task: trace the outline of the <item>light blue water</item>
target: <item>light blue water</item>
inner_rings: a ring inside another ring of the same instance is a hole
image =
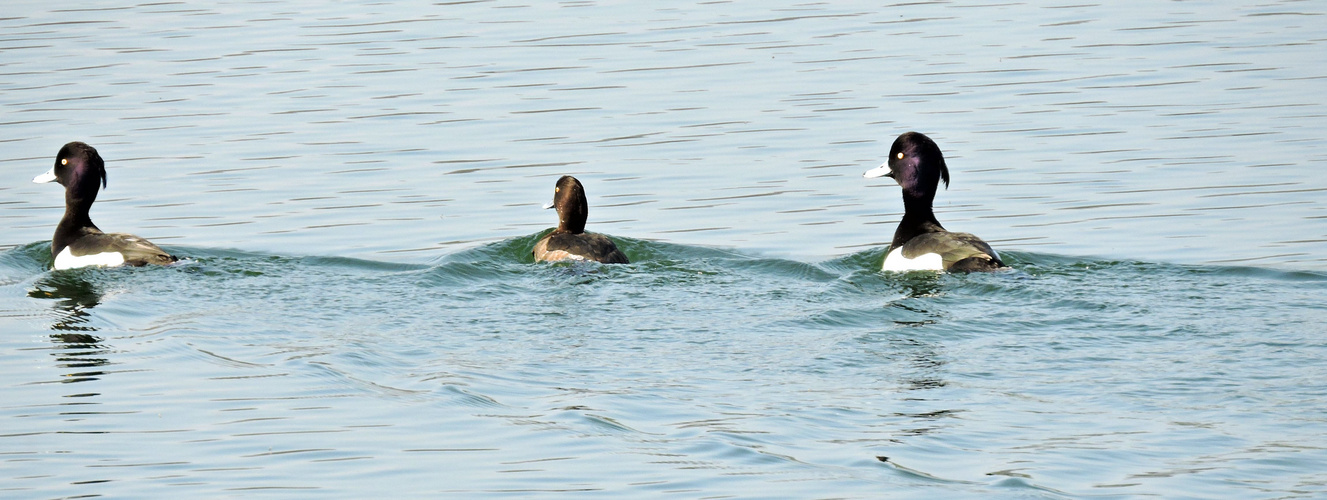
[[[1325,181],[1323,9],[1315,3],[1082,5],[697,3],[293,3],[5,4],[0,21],[0,347],[0,497],[453,496],[912,498],[1067,497],[1274,498],[1327,496],[1327,347]],[[901,276],[876,272],[902,208],[898,188],[859,175],[882,161],[894,136],[905,130],[925,131],[945,149],[954,183],[936,198],[941,222],[990,240],[1015,270],[983,275]],[[109,183],[91,214],[102,228],[145,236],[190,259],[171,268],[49,271],[49,239],[62,209],[58,187],[28,183],[70,139],[90,142],[108,159]],[[540,208],[563,173],[581,178],[591,199],[590,229],[616,236],[633,265],[534,265],[528,248],[556,218]]]

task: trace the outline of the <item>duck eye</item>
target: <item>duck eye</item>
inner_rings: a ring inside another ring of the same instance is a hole
[[[68,161],[67,159],[61,159],[61,165],[67,165]]]
[[[901,160],[905,156],[903,152],[899,152],[898,154],[897,152],[897,158]]]
[[[560,187],[555,187],[555,193],[559,193],[560,191]]]

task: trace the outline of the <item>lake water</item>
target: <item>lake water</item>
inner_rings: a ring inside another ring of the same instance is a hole
[[[1327,495],[1327,147],[1327,5],[1310,2],[918,3],[352,2],[19,2],[0,12],[0,498],[410,497],[939,498],[1320,498]],[[894,137],[910,129],[930,134],[946,153],[953,183],[936,197],[937,215],[949,229],[977,233],[999,250],[1013,271],[978,275],[885,274],[877,271],[903,208],[898,187],[860,174],[882,162]],[[109,183],[91,213],[101,228],[146,236],[187,260],[171,267],[50,271],[49,240],[64,206],[59,187],[29,183],[71,139],[89,142],[107,159]],[[557,217],[541,208],[564,173],[584,182],[591,206],[589,229],[615,236],[632,265],[535,265],[529,248]]]

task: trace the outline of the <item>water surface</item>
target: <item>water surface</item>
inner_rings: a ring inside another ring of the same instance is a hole
[[[1020,271],[974,275],[888,275],[871,270],[883,255],[875,250],[814,264],[635,240],[624,242],[634,265],[535,266],[526,254],[534,236],[453,254],[428,267],[336,258],[298,258],[193,249],[197,259],[171,268],[39,272],[44,248],[34,244],[4,255],[7,272],[27,274],[3,287],[7,393],[3,439],[11,490],[23,496],[204,496],[255,489],[290,495],[368,496],[388,488],[413,493],[721,496],[874,497],[885,491],[908,497],[1063,496],[1315,496],[1323,493],[1323,321],[1327,276],[1309,273],[1070,259],[1018,252],[1005,255]]]
[[[264,496],[365,498],[390,491],[406,496],[794,497],[799,498],[1321,497],[1327,480],[1323,323],[1327,321],[1324,101],[1323,9],[1314,3],[868,3],[391,2],[329,4],[297,1],[213,3],[7,3],[0,19],[0,370],[0,491],[19,498]],[[1015,269],[982,275],[895,275],[876,272],[902,209],[898,188],[859,175],[882,161],[893,138],[907,129],[928,133],[946,152],[954,183],[935,200],[941,222],[989,240]],[[108,159],[109,183],[91,214],[102,228],[147,236],[188,260],[168,268],[50,271],[49,240],[63,207],[58,187],[28,183],[70,139],[90,142]],[[591,204],[589,228],[615,236],[634,263],[625,266],[535,265],[528,249],[556,217],[540,208],[564,173],[584,181]]]

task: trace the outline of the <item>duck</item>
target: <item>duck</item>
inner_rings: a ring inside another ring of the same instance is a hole
[[[912,271],[943,271],[958,272],[991,271],[1006,268],[998,253],[985,242],[973,234],[947,231],[936,218],[932,206],[940,181],[948,188],[950,176],[941,150],[932,139],[918,132],[905,132],[893,142],[887,162],[862,174],[864,178],[891,177],[901,186],[905,212],[897,228],[882,266],[883,271],[905,272]]]
[[[567,260],[591,261],[614,264],[626,264],[630,262],[625,254],[619,250],[612,240],[602,234],[586,232],[585,226],[588,215],[588,205],[583,186],[574,176],[564,175],[556,182],[553,201],[542,208],[556,208],[559,219],[558,227],[538,241],[534,246],[532,252],[537,262],[549,262]]]
[[[34,183],[59,182],[65,189],[66,208],[63,217],[57,226],[52,241],[51,252],[54,269],[61,270],[92,266],[110,267],[123,265],[142,266],[150,264],[163,265],[178,261],[177,257],[166,252],[146,239],[127,233],[104,233],[90,219],[89,212],[99,190],[107,185],[105,162],[94,147],[76,140],[65,145],[59,150],[52,170],[33,178]]]

